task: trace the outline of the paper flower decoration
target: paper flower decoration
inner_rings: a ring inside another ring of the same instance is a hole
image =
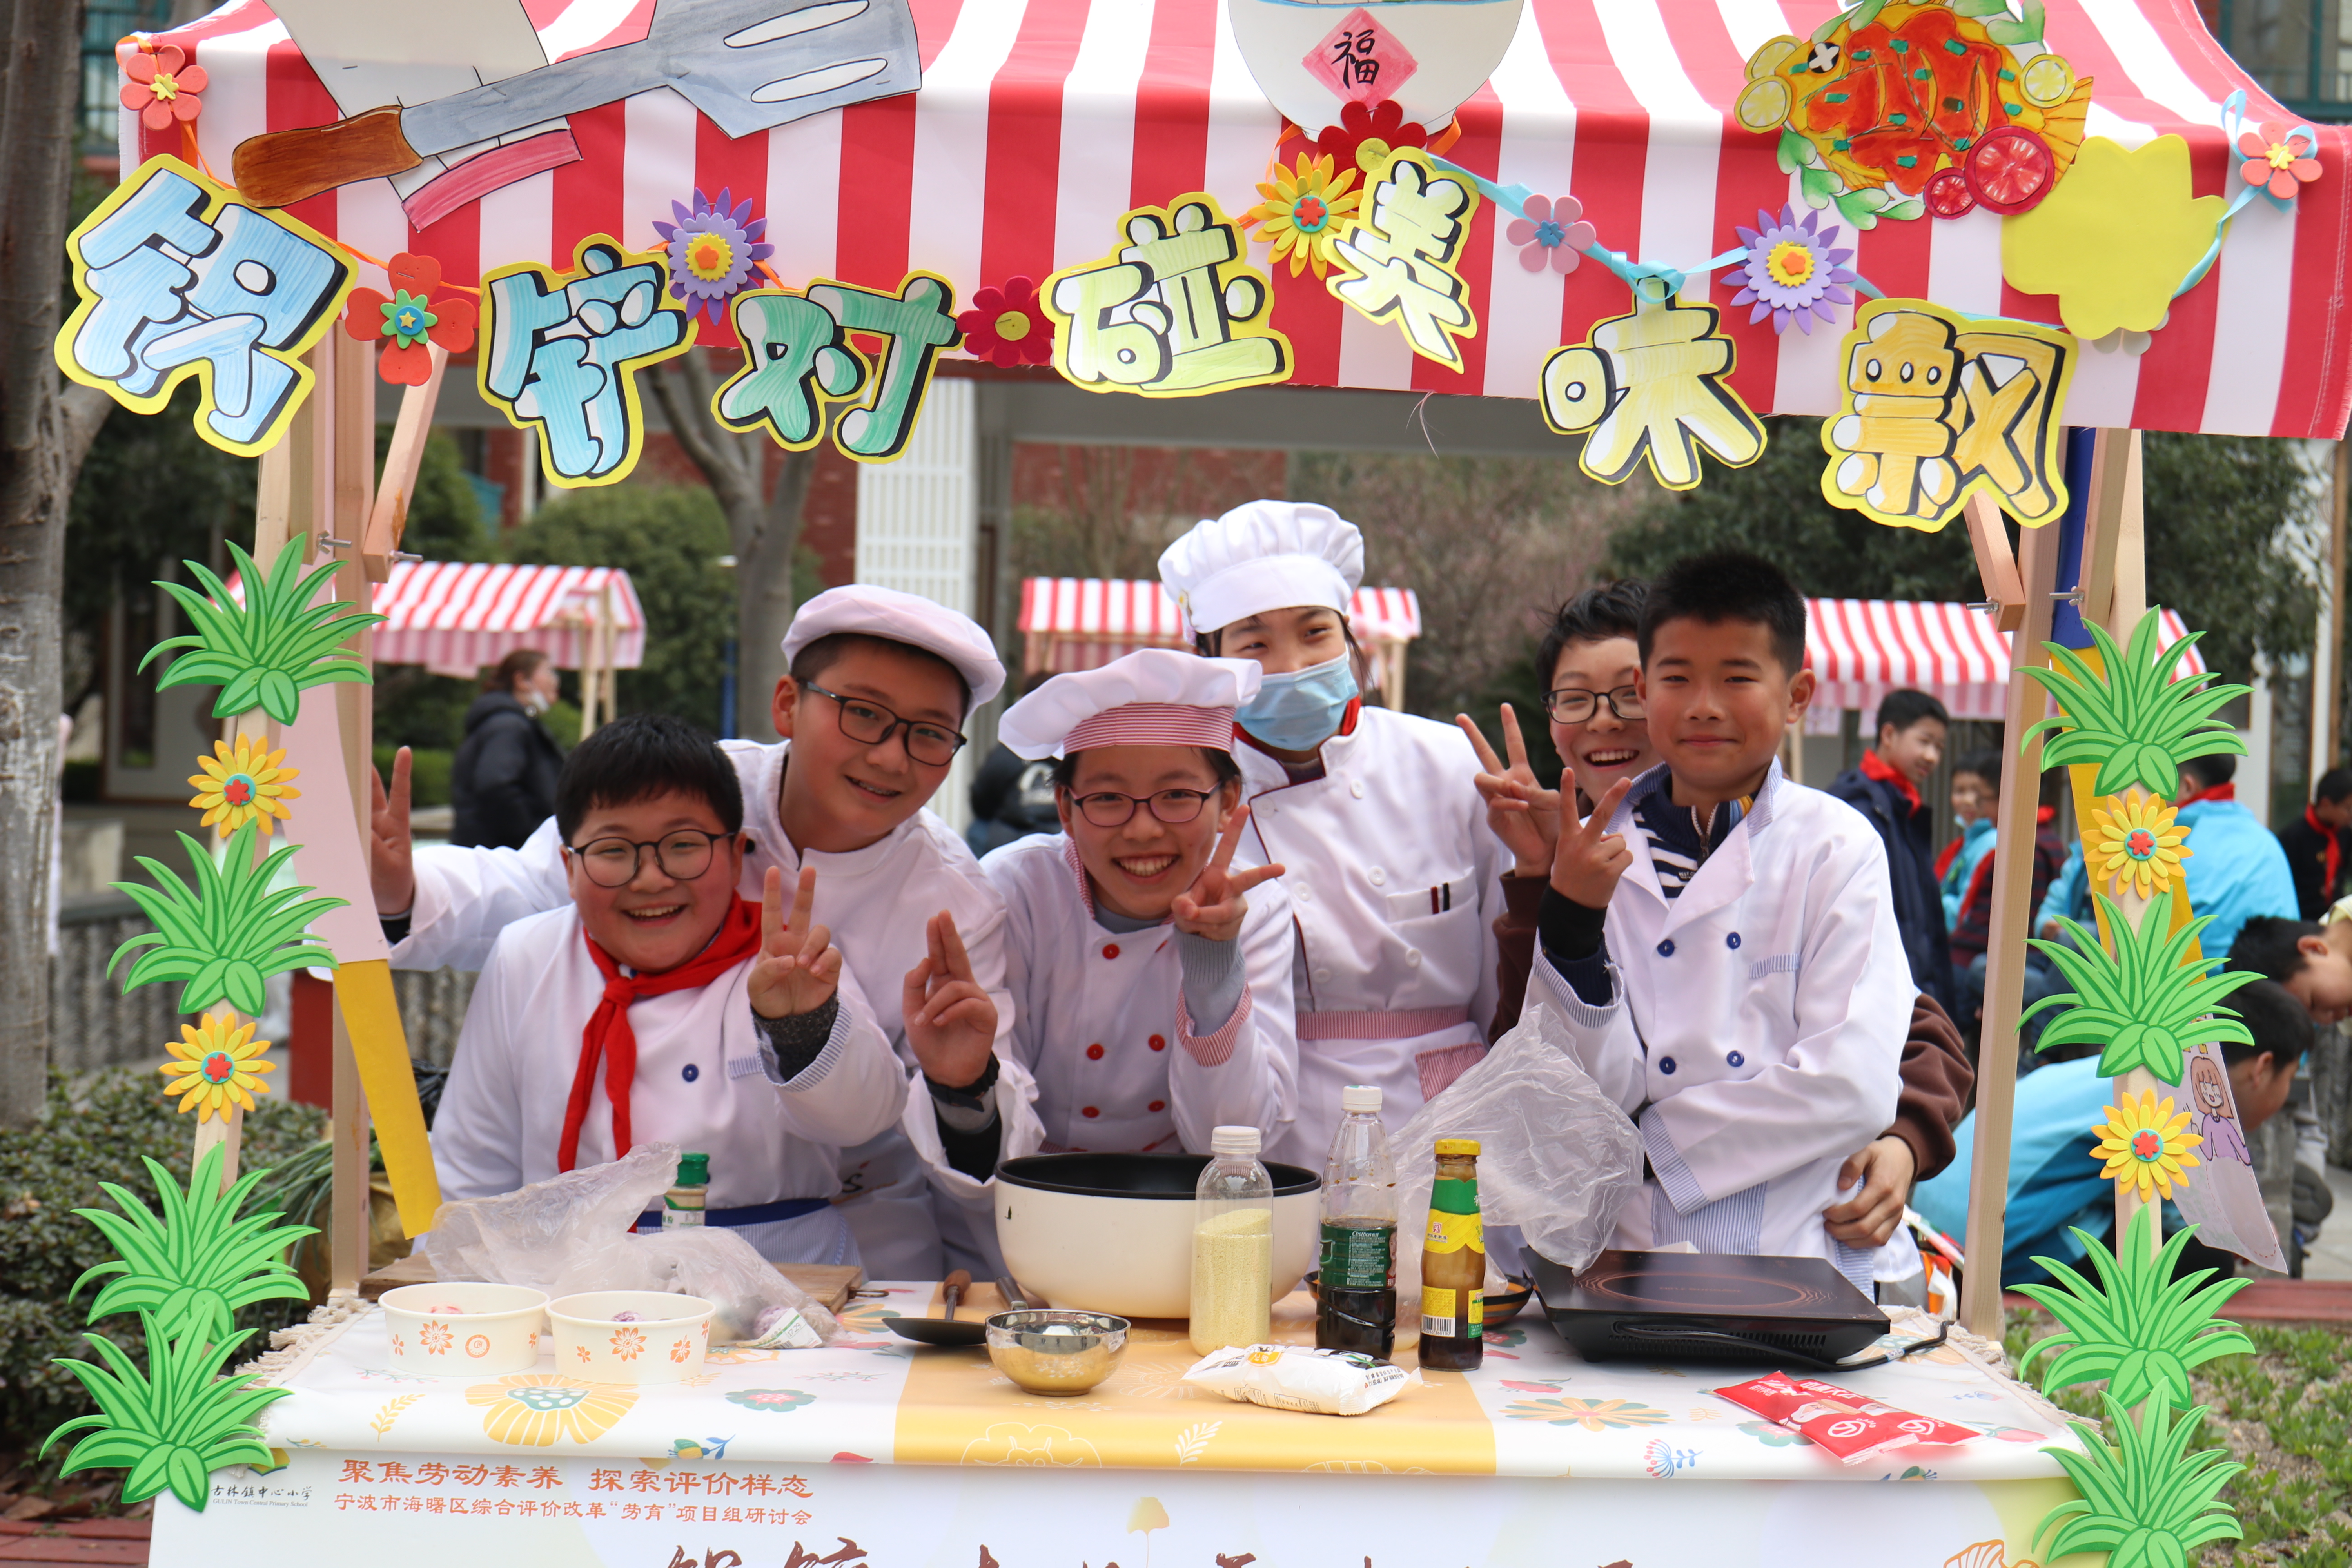
[[[1842,231],[1835,224],[1822,226],[1821,212],[1809,210],[1801,220],[1791,205],[1785,205],[1778,219],[1759,209],[1758,228],[1734,226],[1748,250],[1745,261],[1727,279],[1742,285],[1732,305],[1752,305],[1751,325],[1770,317],[1777,334],[1793,319],[1809,336],[1813,317],[1834,323],[1833,306],[1851,303],[1853,295],[1846,286],[1857,280],[1857,275],[1844,264],[1855,255],[1852,247],[1834,247]]]
[[[2185,1051],[2204,1041],[2253,1044],[2252,1036],[2222,1000],[2258,976],[2243,970],[2211,975],[2187,952],[2214,917],[2199,917],[2168,935],[2169,904],[2152,904],[2136,924],[2104,894],[2094,893],[2115,949],[2111,955],[2094,931],[2061,915],[2056,921],[2073,942],[2031,939],[2028,943],[2049,957],[2071,985],[2071,991],[2044,998],[2024,1011],[2021,1024],[2050,1010],[2053,1013],[2035,1048],[2045,1051],[2068,1043],[2101,1046],[2097,1074],[2113,1079],[2144,1067],[2168,1084],[2181,1084]]]
[[[773,255],[774,247],[761,242],[768,220],[751,218],[751,200],[731,205],[731,189],[724,187],[714,205],[697,188],[692,211],[673,200],[674,224],[656,220],[652,226],[667,244],[672,295],[687,303],[688,319],[705,309],[714,322],[723,321],[727,301],[748,286],[755,265]]]
[[[1597,241],[1597,232],[1591,224],[1581,219],[1581,203],[1571,195],[1550,198],[1538,195],[1529,196],[1522,206],[1522,217],[1510,221],[1505,232],[1507,242],[1518,247],[1521,267],[1533,273],[1547,268],[1567,275],[1580,266],[1584,250]]]
[[[2059,317],[2069,332],[2087,342],[2117,330],[2153,331],[2167,315],[2175,294],[2209,249],[2226,205],[2224,197],[2194,195],[2189,143],[2170,134],[2132,150],[2100,136],[2087,140],[2072,168],[2032,209],[2002,220],[2001,262],[2006,281],[2024,293],[2057,295]]]
[[[117,55],[130,81],[120,89],[121,105],[139,113],[142,124],[153,132],[166,130],[175,121],[194,121],[203,110],[200,95],[208,86],[207,74],[202,67],[187,63],[185,53],[174,45],[151,50],[124,47]]]
[[[1239,218],[1239,227],[1256,230],[1255,240],[1271,243],[1269,265],[1280,263],[1286,256],[1294,278],[1308,266],[1320,279],[1336,258],[1333,246],[1347,220],[1358,213],[1363,192],[1353,189],[1359,172],[1339,168],[1336,156],[1329,153],[1300,153],[1294,171],[1275,163],[1272,181],[1256,185],[1265,199]]]
[[[956,317],[966,352],[1004,368],[1023,363],[1051,363],[1053,328],[1037,297],[1034,279],[1024,275],[1014,275],[999,286],[984,286],[974,291],[970,308]]]
[[[2301,184],[2317,181],[2322,172],[2309,138],[2279,122],[2264,122],[2258,132],[2251,130],[2240,132],[2237,147],[2245,159],[2239,170],[2243,182],[2264,189],[2269,195],[2282,203],[2294,199]]]
[[[2183,846],[2191,829],[2176,825],[2176,809],[2135,789],[2111,810],[2093,808],[2094,827],[2085,847],[2095,865],[2095,874],[2102,882],[2114,882],[2118,896],[2127,887],[2144,900],[2169,889],[2179,862],[2194,854]]]
[[[270,836],[274,819],[290,820],[290,811],[284,802],[302,794],[287,782],[299,775],[299,770],[282,766],[285,750],[270,752],[240,734],[233,751],[226,742],[215,742],[213,757],[198,756],[199,772],[186,781],[198,792],[187,804],[205,813],[200,826],[220,826],[232,832],[257,819],[263,837]]]
[[[477,303],[461,291],[443,287],[441,264],[434,258],[401,251],[385,265],[390,293],[362,287],[352,290],[344,320],[346,333],[358,341],[386,342],[377,360],[381,378],[394,384],[423,385],[431,376],[431,357],[425,342],[436,344],[448,353],[461,353],[473,345],[478,313]]]
[[[2136,1097],[2126,1092],[2118,1097],[2120,1104],[2106,1108],[2107,1121],[2097,1129],[2102,1136],[2092,1155],[2106,1162],[2101,1174],[2123,1188],[2136,1188],[2144,1204],[2155,1194],[2170,1200],[2176,1188],[2188,1185],[2187,1171],[2201,1163],[2191,1150],[2203,1142],[2200,1135],[2186,1132],[2190,1112],[2174,1112],[2174,1102],[2169,1097],[2159,1101],[2152,1089]]]
[[[268,1090],[259,1075],[274,1069],[274,1065],[260,1058],[271,1042],[253,1038],[257,1026],[251,1021],[239,1025],[236,1013],[205,1013],[198,1026],[181,1026],[181,1039],[165,1043],[170,1058],[159,1069],[167,1079],[167,1092],[181,1094],[180,1112],[197,1109],[200,1122],[226,1116],[230,1106],[249,1110],[254,1109],[253,1094]]]
[[[1379,177],[1394,151],[1405,147],[1425,148],[1430,141],[1424,126],[1404,120],[1402,107],[1391,100],[1382,100],[1372,106],[1353,99],[1342,104],[1340,124],[1326,127],[1314,142],[1322,153],[1331,156],[1339,168],[1360,170],[1368,184]]]

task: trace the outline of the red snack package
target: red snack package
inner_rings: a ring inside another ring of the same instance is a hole
[[[1812,1441],[1846,1464],[1855,1464],[1891,1449],[1924,1442],[1953,1443],[1979,1436],[1972,1430],[1895,1409],[1818,1380],[1792,1380],[1782,1373],[1713,1391],[1719,1395]]]
[[[1951,1446],[1971,1440],[1982,1435],[1974,1428],[1888,1406],[1818,1379],[1795,1380],[1796,1388],[1817,1397],[1844,1401],[1864,1413],[1891,1418],[1917,1443],[1935,1446]]]

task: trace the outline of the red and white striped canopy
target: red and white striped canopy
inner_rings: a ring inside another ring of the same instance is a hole
[[[1026,669],[1066,673],[1097,668],[1140,647],[1188,647],[1192,634],[1176,603],[1157,581],[1032,577],[1023,581],[1018,628],[1028,639]],[[1407,643],[1421,635],[1421,616],[1416,595],[1410,589],[1363,587],[1355,591],[1349,609],[1349,624],[1360,643]]]
[[[457,283],[509,261],[570,262],[576,241],[600,231],[650,248],[653,221],[696,188],[755,198],[787,285],[821,276],[892,289],[911,268],[946,276],[958,294],[1106,255],[1123,211],[1206,188],[1234,216],[1255,204],[1283,125],[1237,50],[1223,0],[911,0],[925,68],[921,92],[817,114],[773,132],[730,141],[667,88],[568,117],[583,160],[493,192],[419,232],[411,229],[386,181],[363,182],[299,203],[292,213],[365,255],[431,254]],[[1514,42],[1489,81],[1458,112],[1464,133],[1446,156],[1485,177],[1580,199],[1603,244],[1643,261],[1687,268],[1736,243],[1731,226],[1801,197],[1769,136],[1746,132],[1730,114],[1750,53],[1776,35],[1808,35],[1836,0],[1528,0]],[[2352,247],[2352,132],[2318,128],[2323,176],[2284,212],[2257,200],[2236,218],[2212,274],[2180,298],[2147,352],[2084,354],[2063,416],[2068,425],[2332,437],[2342,432],[2352,391],[2343,277]],[[1397,329],[1347,311],[1313,275],[1275,268],[1276,321],[1296,349],[1295,384],[1535,397],[1544,355],[1629,308],[1626,286],[1597,262],[1566,275],[1524,270],[1490,203],[1481,205],[1462,265],[1479,327],[1460,373],[1412,356]],[[2134,146],[2174,132],[2190,141],[2199,195],[2231,191],[2238,160],[2219,129],[2222,99],[2246,89],[2253,121],[2291,120],[2209,36],[2191,0],[2047,0],[2046,42],[2095,84],[2087,130]],[[254,133],[333,122],[339,109],[262,0],[239,0],[168,35],[209,73],[194,132],[209,168],[226,175],[236,143]],[[1982,208],[1959,218],[1883,223],[1859,237],[1854,267],[1882,290],[1969,311],[2054,322],[2055,300],[2019,293],[2002,281],[2000,218]],[[1822,415],[1838,405],[1838,330],[1776,334],[1727,310],[1738,393],[1757,411]],[[551,59],[643,37],[652,0],[521,0]],[[181,149],[181,127],[152,134],[125,111],[125,163]],[[1727,305],[1736,287],[1721,270],[1686,288],[1685,300]],[[381,6],[384,27],[397,34],[401,8]]]
[[[638,668],[644,660],[646,618],[627,572],[617,568],[455,563],[395,563],[388,583],[378,590],[373,608],[390,618],[375,631],[374,659],[384,664],[422,664],[436,672],[469,678],[519,648],[544,651],[558,668],[579,669],[591,656],[593,626],[609,598],[612,609],[604,661],[614,668]]]

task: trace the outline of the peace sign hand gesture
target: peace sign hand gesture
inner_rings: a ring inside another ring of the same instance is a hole
[[[1560,792],[1541,788],[1528,763],[1524,740],[1511,704],[1501,705],[1501,718],[1508,764],[1497,757],[1475,722],[1467,715],[1457,714],[1456,721],[1474,745],[1483,768],[1474,782],[1486,805],[1490,828],[1514,855],[1516,875],[1531,879],[1544,876],[1551,867],[1560,834]]]
[[[1244,805],[1230,814],[1211,859],[1188,889],[1173,900],[1174,923],[1180,931],[1223,942],[1236,940],[1248,908],[1244,895],[1251,889],[1270,879],[1283,875],[1286,868],[1278,863],[1235,872],[1229,868],[1250,810]]]
[[[763,881],[761,952],[748,973],[747,990],[755,1014],[772,1019],[801,1016],[821,1009],[836,993],[843,960],[826,927],[812,922],[816,871],[805,867],[800,872],[789,921],[782,910],[782,870],[770,866]]]
[[[1580,826],[1561,836],[1550,875],[1550,886],[1567,898],[1590,909],[1605,909],[1633,858],[1622,835],[1607,832],[1607,825],[1635,781],[1622,778],[1610,787]]]
[[[952,915],[941,910],[927,923],[928,953],[905,977],[902,1002],[905,1034],[922,1072],[933,1081],[950,1088],[963,1088],[980,1079],[987,1068],[997,1028],[996,1005],[977,981]]]

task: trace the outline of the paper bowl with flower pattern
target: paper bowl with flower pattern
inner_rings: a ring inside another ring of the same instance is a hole
[[[552,1328],[556,1370],[567,1375],[607,1384],[646,1384],[677,1382],[701,1373],[716,1305],[704,1299],[678,1293],[614,1290],[575,1294],[554,1300],[546,1310]]]
[[[530,1371],[538,1363],[541,1340],[546,1330],[546,1294],[523,1286],[481,1282],[449,1281],[405,1286],[386,1291],[379,1303],[384,1312],[393,1367],[402,1372],[432,1375],[494,1375]]]

